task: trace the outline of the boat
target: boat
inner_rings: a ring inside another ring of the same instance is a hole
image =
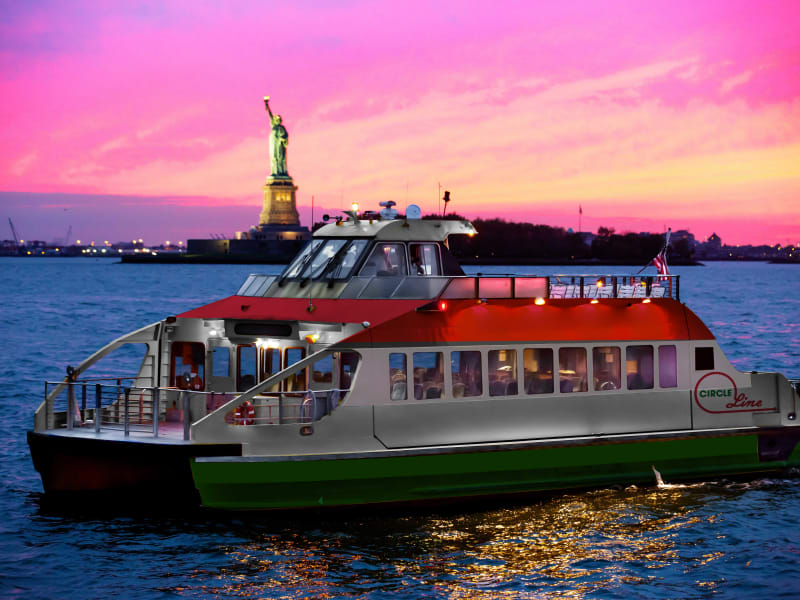
[[[460,219],[421,219],[413,204],[403,218],[389,205],[379,212],[350,211],[322,226],[279,276],[252,274],[234,295],[156,322],[114,340],[68,372],[62,381],[48,382],[27,441],[47,497],[126,497],[148,505],[201,506],[216,509],[285,509],[457,501],[613,485],[655,484],[654,472],[671,481],[777,473],[800,465],[797,383],[776,372],[739,372],[727,359],[708,327],[681,301],[678,275],[466,275],[448,248],[452,238],[477,234],[471,222]],[[110,380],[88,376],[87,370],[101,359],[130,346],[141,348],[139,371]]]

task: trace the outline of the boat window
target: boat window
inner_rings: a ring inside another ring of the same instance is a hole
[[[478,351],[455,351],[450,353],[451,361],[452,387],[452,397],[468,397],[479,396],[483,394],[482,385],[481,353]]]
[[[437,276],[441,274],[438,247],[436,244],[429,243],[425,244],[413,243],[409,245],[410,263],[409,274],[413,276]]]
[[[534,394],[553,393],[554,389],[553,378],[553,349],[545,348],[524,349],[523,357],[525,390],[527,394]]]
[[[300,276],[315,278],[320,277],[336,255],[338,251],[342,249],[347,242],[347,239],[336,239],[332,240],[328,240],[311,260],[310,265],[307,269],[301,271]]]
[[[171,384],[175,387],[200,391],[204,390],[204,376],[205,348],[204,344],[195,342],[181,342],[177,341],[172,343],[171,350]]]
[[[517,395],[518,391],[516,356],[516,350],[507,349],[509,350],[492,350],[488,352],[488,360],[489,392],[491,396]]]
[[[361,239],[357,240],[353,240],[341,256],[337,264],[331,265],[328,276],[334,279],[344,279],[349,277],[359,258],[368,244],[368,240]]]
[[[281,353],[279,348],[268,348],[262,348],[261,357],[261,373],[260,380],[264,380],[277,373],[281,370]]]
[[[635,346],[627,346],[626,351],[626,362],[627,388],[630,390],[645,389],[649,389],[653,388],[654,377],[653,374],[653,347],[649,345],[637,345]]]
[[[339,387],[340,389],[349,390],[351,386],[353,377],[355,373],[359,360],[359,355],[354,352],[342,352],[340,355],[340,376]]]
[[[661,345],[658,350],[659,362],[659,384],[661,388],[672,388],[677,387],[677,354],[675,345]]]
[[[228,347],[214,347],[212,355],[212,376],[217,377],[229,377],[230,373],[230,353]]]
[[[714,370],[714,352],[713,347],[695,347],[695,369],[699,371],[702,370]]]
[[[312,371],[312,382],[317,383],[332,384],[333,378],[333,355],[329,355],[313,364]]]
[[[306,369],[303,369],[284,380],[284,383],[286,391],[306,390]],[[285,349],[284,358],[284,368],[287,368],[305,358],[305,348],[294,347]]]
[[[559,348],[559,364],[560,390],[562,393],[575,392],[585,392],[588,390],[587,381],[587,368],[586,349],[578,347]]]
[[[620,348],[613,346],[593,347],[593,368],[594,390],[598,391],[617,390],[621,389],[621,355]]]
[[[391,400],[403,400],[407,399],[407,356],[403,353],[390,353],[389,358],[389,366],[390,394]]]
[[[444,377],[443,370],[443,354],[440,352],[417,352],[413,354],[414,378],[414,393],[415,399],[433,399],[442,397],[442,389]]]
[[[363,277],[406,276],[406,263],[405,248],[403,244],[397,243],[382,243],[375,246],[369,256],[364,266],[359,273]]]
[[[316,250],[321,246],[324,240],[322,239],[312,239],[292,261],[282,274],[281,278],[294,278],[299,277]]]
[[[237,391],[245,391],[253,387],[257,381],[257,348],[253,345],[239,345],[237,348]]]

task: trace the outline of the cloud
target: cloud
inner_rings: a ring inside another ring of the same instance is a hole
[[[721,85],[720,88],[721,93],[726,94],[735,88],[744,84],[751,80],[753,73],[752,71],[746,71],[735,76],[725,80]]]

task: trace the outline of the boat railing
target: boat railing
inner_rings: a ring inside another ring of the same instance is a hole
[[[439,277],[353,277],[341,294],[341,298],[375,299],[379,298],[400,299],[433,298],[456,299],[523,298],[527,299],[546,298],[560,299],[579,298],[595,299],[612,298],[671,298],[679,300],[679,275],[556,274],[544,276],[494,275]]]
[[[131,385],[135,378],[97,378],[72,381],[45,382],[45,396],[46,428],[100,432],[105,431],[120,431],[126,436],[131,435],[190,439],[190,429],[192,424],[231,400],[238,394],[233,392],[210,392],[180,389],[172,387],[143,387]],[[60,393],[53,395],[49,392],[61,385]]]
[[[314,422],[332,413],[350,390],[346,389],[309,390],[278,391],[266,392],[254,396],[245,402],[230,409],[225,416],[225,422],[230,425],[277,425]]]

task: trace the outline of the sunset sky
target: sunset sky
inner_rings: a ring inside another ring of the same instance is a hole
[[[220,2],[0,2],[0,196],[2,239],[11,237],[6,217],[12,218],[22,238],[54,240],[73,227],[73,238],[116,241],[142,237],[150,243],[245,230],[257,223],[268,166],[268,125],[262,98],[267,93],[290,133],[288,166],[297,186],[302,223],[309,225],[312,194],[317,218],[357,200],[366,208],[388,199],[420,204],[426,213],[436,210],[439,183],[452,193],[451,209],[471,218],[492,216],[578,228],[578,207],[583,206],[583,231],[603,225],[633,231],[689,228],[702,240],[715,231],[728,243],[799,242],[800,233],[800,3],[794,1],[538,2]]]

